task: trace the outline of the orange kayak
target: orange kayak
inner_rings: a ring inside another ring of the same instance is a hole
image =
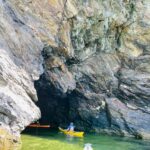
[[[32,124],[27,127],[38,128],[50,128],[50,125],[44,125],[36,124]]]

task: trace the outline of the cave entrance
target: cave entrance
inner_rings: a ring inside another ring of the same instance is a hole
[[[70,121],[69,120],[69,101],[66,95],[62,95],[48,82],[43,74],[38,81],[35,81],[35,87],[37,91],[38,99],[37,106],[40,108],[41,112],[41,118],[39,121],[40,124],[48,124],[53,128],[58,128],[56,127],[61,126],[63,127],[67,125]]]

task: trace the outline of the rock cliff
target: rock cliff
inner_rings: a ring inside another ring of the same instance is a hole
[[[149,124],[150,120],[150,45],[150,4],[149,0],[57,0],[26,0],[22,1],[16,0],[0,0],[0,96],[0,125],[14,134],[18,134],[29,124],[40,117],[40,111],[34,103],[37,99],[37,93],[38,91],[39,103],[43,116],[53,123],[58,124],[66,123],[71,120],[75,122],[77,128],[120,135],[129,135],[142,138],[150,138],[150,128]],[[37,92],[34,87],[34,81],[36,81],[35,85]]]

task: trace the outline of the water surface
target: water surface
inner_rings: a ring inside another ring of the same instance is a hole
[[[94,150],[150,150],[150,141],[137,140],[130,138],[124,138],[108,136],[104,135],[90,134],[86,134],[84,138],[73,138],[67,137],[63,134],[59,132],[47,130],[35,130],[37,129],[28,131],[27,132],[22,134],[22,141],[23,143],[22,150],[83,150],[84,144],[87,143],[92,143],[93,147]]]

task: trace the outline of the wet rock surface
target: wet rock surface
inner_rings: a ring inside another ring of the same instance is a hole
[[[6,1],[0,0],[0,75],[0,120],[1,126],[5,126],[13,133],[17,134],[24,129],[24,127],[40,117],[40,113],[33,101],[37,100],[37,92],[39,99],[38,105],[41,109],[43,117],[41,122],[49,122],[55,125],[65,125],[72,120],[78,129],[90,131],[102,132],[144,138],[148,138],[150,135],[149,121],[150,123],[150,105],[149,100],[150,96],[149,92],[150,86],[150,17],[150,2],[147,0],[110,0],[104,1],[100,0],[77,0],[73,1],[69,0],[50,0],[42,1],[36,0],[26,1],[12,0]],[[35,84],[37,91],[34,89],[34,80],[38,80]],[[39,77],[43,73],[39,81]]]

